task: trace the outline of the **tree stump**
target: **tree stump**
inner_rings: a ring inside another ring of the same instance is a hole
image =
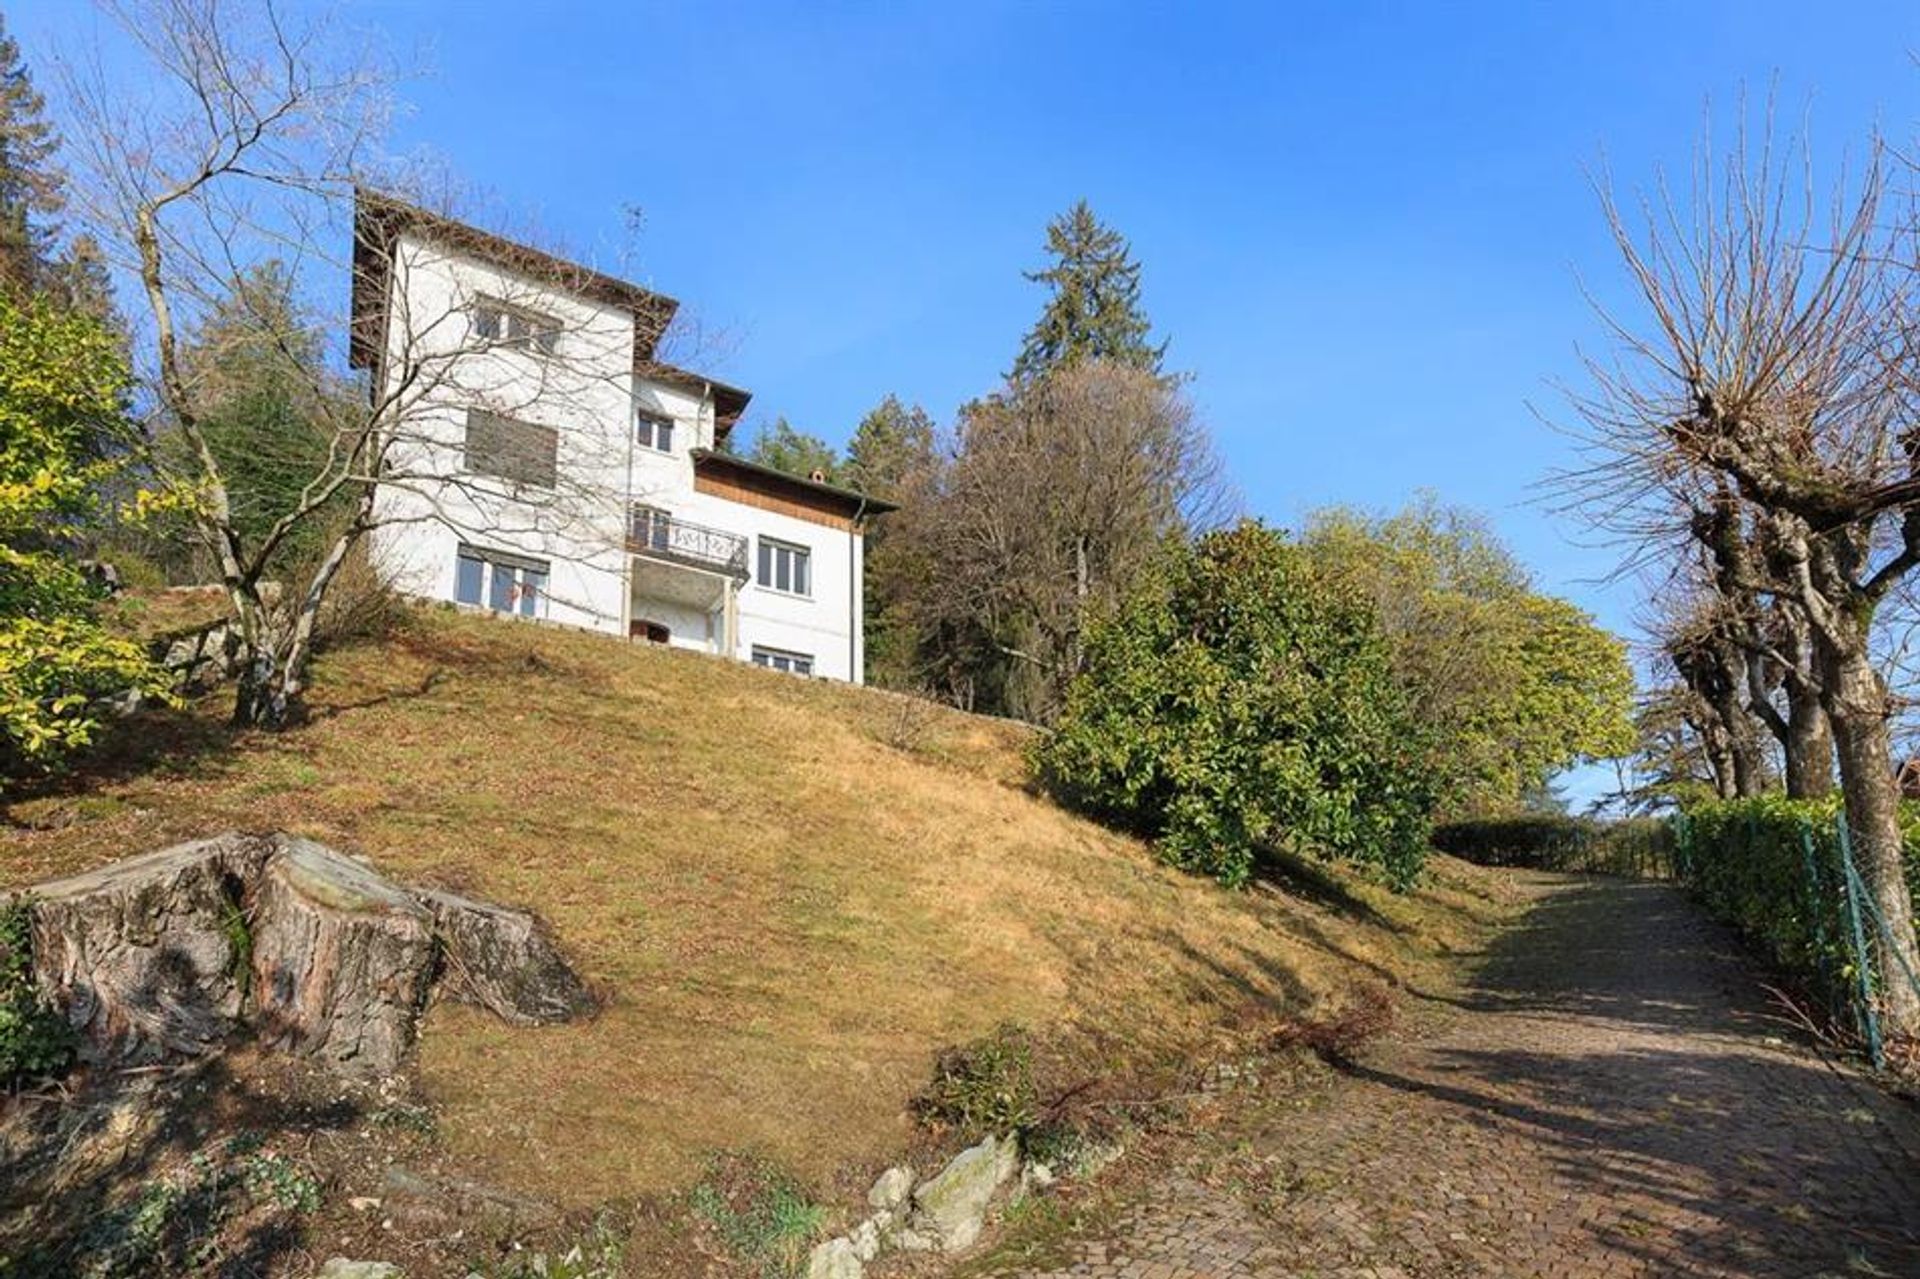
[[[416,1038],[420,1019],[435,994],[479,1005],[517,1025],[562,1021],[590,1009],[591,997],[533,915],[443,893],[404,890],[357,861],[315,842],[291,836],[231,833],[160,851],[31,890],[36,978],[78,1031],[88,1060],[132,1063],[212,1051],[235,1030],[252,1026],[264,1043],[357,1073],[390,1073],[401,1064]]]

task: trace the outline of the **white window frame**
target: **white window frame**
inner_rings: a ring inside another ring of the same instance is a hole
[[[755,584],[761,589],[780,595],[798,599],[813,599],[813,576],[811,566],[811,546],[760,535],[757,540],[755,559]],[[799,590],[778,586],[779,568],[784,555],[789,567],[788,579],[791,583],[797,575],[805,577],[805,589]],[[766,570],[766,578],[761,577],[763,566]]]
[[[542,619],[547,616],[550,597],[551,563],[526,557],[462,544],[457,547],[453,599],[462,606],[503,616]],[[473,600],[462,599],[460,595],[462,564],[470,561],[479,564],[478,598]],[[508,574],[507,607],[501,608],[493,603],[501,574]],[[539,582],[531,587],[532,608],[522,607],[529,597],[526,576],[537,573]]]
[[[804,677],[813,677],[815,670],[815,659],[813,655],[759,645],[751,647],[750,659],[753,664],[763,668]]]
[[[636,408],[634,431],[637,445],[653,453],[672,454],[674,450],[674,439],[678,432],[679,421],[670,415],[643,408]],[[666,439],[664,446],[658,442],[663,431]]]
[[[517,350],[550,358],[557,353],[561,322],[553,316],[482,295],[475,300],[473,328],[476,337],[489,349]],[[490,326],[497,330],[491,334],[486,331]]]

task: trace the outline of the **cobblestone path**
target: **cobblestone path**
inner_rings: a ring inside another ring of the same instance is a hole
[[[1378,1046],[1316,1106],[1262,1124],[1251,1141],[1262,1190],[1233,1193],[1171,1171],[1124,1215],[1110,1238],[1076,1242],[1073,1261],[1043,1275],[1125,1279],[1263,1279],[1280,1276],[1920,1276],[1920,1118],[1913,1108],[1779,1040],[1753,976],[1724,935],[1668,886],[1536,877],[1526,882],[1540,896],[1525,923],[1498,943],[1468,994],[1431,1035]]]

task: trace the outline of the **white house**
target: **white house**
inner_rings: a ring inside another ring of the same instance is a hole
[[[862,673],[863,534],[869,519],[893,507],[863,494],[752,464],[723,450],[750,394],[656,359],[655,343],[677,307],[675,300],[412,206],[363,193],[356,216],[352,362],[370,373],[384,453],[369,542],[375,566],[402,593],[720,654],[778,669],[860,682]]]

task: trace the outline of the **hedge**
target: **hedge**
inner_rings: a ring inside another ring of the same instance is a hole
[[[1666,823],[1650,818],[1606,822],[1560,814],[1525,814],[1442,823],[1434,828],[1431,841],[1435,849],[1480,865],[1663,878],[1671,875],[1671,835]]]

